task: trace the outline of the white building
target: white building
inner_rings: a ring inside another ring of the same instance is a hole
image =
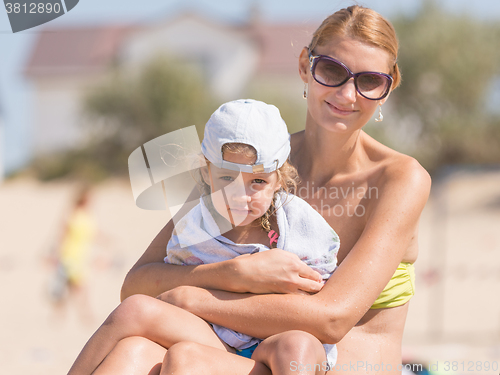
[[[126,34],[130,31],[130,27],[120,26],[107,26],[105,27],[84,27],[42,31],[36,42],[30,59],[25,70],[25,75],[33,84],[34,121],[33,148],[34,154],[42,154],[58,150],[72,148],[81,142],[82,132],[79,126],[81,100],[86,88],[99,82],[107,73],[116,58],[120,47]]]
[[[248,31],[246,27],[216,24],[195,14],[187,13],[177,18],[161,22],[136,31],[124,43],[120,58],[123,64],[134,71],[158,55],[172,55],[183,60],[187,64],[201,66],[210,88],[215,95],[223,100],[232,98],[240,94],[256,70],[259,62],[259,47],[254,37]]]

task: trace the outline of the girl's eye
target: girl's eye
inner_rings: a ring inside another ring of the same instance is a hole
[[[262,184],[262,183],[266,183],[266,181],[262,179],[255,179],[254,178],[253,183]]]
[[[234,180],[233,177],[229,176],[221,176],[220,179],[226,181],[232,181]]]

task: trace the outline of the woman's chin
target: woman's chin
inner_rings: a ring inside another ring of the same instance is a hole
[[[349,124],[344,121],[337,119],[328,119],[330,120],[320,122],[317,126],[329,132],[334,133],[343,134],[348,132],[350,128]]]

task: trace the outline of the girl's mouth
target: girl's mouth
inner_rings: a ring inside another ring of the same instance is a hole
[[[233,208],[230,207],[229,210],[232,214],[233,213],[240,215],[248,215],[251,211],[249,209]]]

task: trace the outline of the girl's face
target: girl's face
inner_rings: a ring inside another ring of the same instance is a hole
[[[351,132],[362,128],[370,119],[379,105],[384,103],[387,97],[381,100],[370,100],[363,97],[357,92],[352,78],[339,87],[326,87],[315,81],[311,74],[307,49],[304,49],[301,54],[299,63],[300,75],[304,82],[308,84],[308,113],[316,124],[329,130],[337,132]],[[390,67],[389,63],[391,59],[388,53],[382,49],[354,39],[343,37],[333,37],[327,44],[315,47],[312,55],[327,55],[343,63],[354,73],[369,71],[389,74]]]
[[[218,213],[224,217],[235,226],[245,226],[253,222],[263,216],[270,206],[275,192],[281,187],[278,181],[278,177],[276,172],[255,174],[251,173],[244,173],[215,167],[212,163],[208,163],[208,175],[204,174],[204,179],[211,187],[212,192],[211,196],[213,204]],[[235,163],[252,165],[255,161],[255,157],[249,157],[241,153],[224,152],[224,160]]]

